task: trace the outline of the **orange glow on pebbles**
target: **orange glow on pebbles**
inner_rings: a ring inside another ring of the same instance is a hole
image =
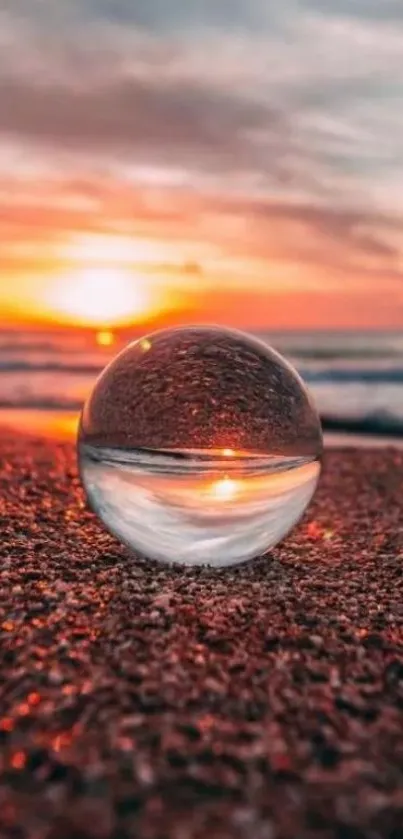
[[[25,753],[20,751],[21,752],[16,752],[11,759],[11,767],[17,770],[21,770],[25,767],[26,763],[26,757]]]
[[[59,752],[67,748],[71,745],[73,738],[73,733],[68,731],[64,732],[61,732],[55,735],[50,742],[51,747],[54,752]]]

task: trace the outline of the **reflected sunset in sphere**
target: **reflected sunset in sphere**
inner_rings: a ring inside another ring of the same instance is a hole
[[[314,492],[319,475],[322,442],[319,418],[305,387],[293,368],[277,353],[255,338],[234,330],[209,327],[190,327],[164,330],[141,339],[125,348],[101,375],[82,412],[78,443],[80,470],[89,503],[108,529],[134,550],[163,562],[217,567],[239,563],[261,554],[278,543],[301,517]]]

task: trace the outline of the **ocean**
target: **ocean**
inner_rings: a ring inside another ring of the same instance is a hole
[[[403,436],[403,332],[260,332],[255,335],[273,346],[293,363],[311,390],[325,428],[330,430],[398,436]],[[50,332],[5,330],[0,332],[0,408],[2,412],[13,411],[26,412],[31,411],[78,412],[101,370],[128,341],[128,335],[116,335],[113,347],[99,347],[94,332]]]

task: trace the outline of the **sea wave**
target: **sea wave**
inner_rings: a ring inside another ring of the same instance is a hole
[[[399,333],[355,335],[337,334],[267,334],[257,336],[276,347],[289,358],[307,384],[320,413],[325,429],[360,434],[403,436],[403,336]],[[28,332],[13,334],[0,331],[0,409],[7,410],[63,412],[77,413],[104,367],[122,347],[123,336],[119,336],[112,348],[100,348],[95,345],[94,336],[35,333]]]
[[[17,394],[9,398],[0,398],[0,410],[12,409],[43,411],[68,412],[77,412],[81,410],[83,406],[83,400],[64,398],[46,398],[26,396],[21,396]]]
[[[390,437],[403,437],[403,417],[388,411],[381,410],[350,416],[340,413],[321,413],[322,426],[325,431],[335,431],[355,434],[382,435]],[[38,398],[27,396],[16,395],[9,399],[0,398],[0,410],[21,410],[63,412],[79,413],[84,405],[82,400],[66,398]]]
[[[360,416],[350,417],[339,415],[321,415],[322,425],[325,431],[333,431],[364,435],[381,435],[391,437],[403,437],[403,421],[402,417],[385,411],[375,411]]]
[[[309,383],[350,383],[393,384],[403,384],[403,367],[373,368],[348,368],[338,367],[315,370],[305,370],[299,367],[299,371],[302,377]]]
[[[18,360],[13,360],[9,361],[0,361],[0,373],[16,373],[25,372],[36,373],[51,372],[62,373],[68,375],[75,374],[89,375],[99,373],[103,369],[103,365],[98,363],[86,363],[72,364],[69,362],[46,361],[42,362],[33,362]]]
[[[403,365],[396,366],[392,365],[375,367],[361,366],[328,366],[324,368],[305,367],[296,361],[296,365],[301,376],[308,383],[360,383],[383,384],[403,384]],[[0,374],[5,373],[55,373],[69,375],[80,375],[87,376],[98,375],[106,365],[101,362],[83,360],[79,363],[73,363],[69,360],[43,360],[45,361],[13,359],[0,361]]]

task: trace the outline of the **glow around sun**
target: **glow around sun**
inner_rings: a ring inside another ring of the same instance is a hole
[[[55,286],[51,293],[51,303],[56,312],[62,317],[79,325],[112,326],[126,321],[139,319],[150,311],[150,302],[145,280],[122,268],[86,268],[76,271],[62,280],[56,281]]]

